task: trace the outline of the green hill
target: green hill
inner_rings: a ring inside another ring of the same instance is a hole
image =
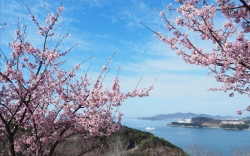
[[[84,154],[84,156],[88,156],[92,155],[99,156],[129,156],[173,156],[179,155],[177,156],[189,156],[180,148],[161,138],[155,137],[152,133],[144,132],[124,126],[122,126],[119,132],[115,133],[108,137],[99,137],[91,138],[88,142],[90,146],[89,148],[94,148],[91,152]],[[54,155],[55,156],[71,156],[75,155],[76,148],[87,151],[88,149],[84,147],[78,136],[73,136],[58,147]],[[104,145],[97,147],[91,147],[91,143],[96,144],[98,141]]]
[[[159,155],[159,156],[164,154],[173,155],[180,155],[184,156],[187,155],[182,149],[174,145],[167,141],[162,138],[155,137],[152,133],[147,132],[143,132],[139,130],[134,129],[124,126],[123,126],[119,132],[115,135],[121,136],[127,140],[129,140],[130,145],[136,142],[136,145],[134,149],[130,151],[127,151],[126,155],[131,156],[144,156]]]
[[[249,125],[245,124],[234,125],[232,124],[223,124],[225,125],[221,125],[220,128],[227,129],[232,129],[239,130],[248,129],[249,127]]]
[[[212,123],[217,124],[217,125],[221,123],[221,120],[214,119],[205,117],[194,117],[196,118],[192,118],[192,122],[196,124],[200,125],[205,122],[209,122]]]

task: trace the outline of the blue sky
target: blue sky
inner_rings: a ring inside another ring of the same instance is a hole
[[[157,77],[157,80],[149,97],[130,99],[124,102],[120,109],[125,117],[134,117],[149,116],[179,112],[184,112],[203,113],[213,115],[227,115],[236,116],[236,110],[241,109],[245,109],[249,102],[247,95],[236,95],[232,98],[228,97],[229,93],[208,91],[208,88],[221,86],[214,80],[213,76],[207,76],[208,69],[186,64],[168,46],[154,38],[153,34],[139,23],[142,22],[154,30],[161,30],[163,24],[158,12],[152,8],[165,9],[169,3],[175,3],[174,1],[160,0],[151,1],[145,0],[118,0],[114,1],[108,0],[64,0],[63,5],[65,9],[62,14],[59,21],[64,24],[56,31],[56,36],[59,34],[63,35],[70,33],[71,35],[61,44],[60,48],[65,49],[80,41],[82,44],[73,49],[64,59],[70,60],[66,64],[73,66],[94,55],[96,59],[92,59],[84,64],[80,71],[86,70],[91,63],[92,65],[90,69],[89,76],[95,79],[103,66],[114,52],[117,52],[110,65],[111,70],[105,82],[107,86],[116,75],[119,66],[121,67],[120,76],[121,90],[125,92],[133,90],[137,84],[141,77],[143,77],[139,87],[149,87]],[[17,22],[17,18],[21,17],[21,23],[28,25],[28,38],[30,42],[38,47],[42,45],[42,40],[37,33],[37,29],[30,19],[29,14],[20,0],[10,0],[6,1],[1,1],[1,23],[8,23],[9,27],[5,30],[13,35],[16,27],[12,22]],[[51,12],[55,12],[58,6],[60,6],[60,1],[44,0],[24,0],[31,11],[38,19],[40,24],[45,23],[46,15]],[[1,46],[4,48],[7,43],[12,41],[2,33],[1,36]],[[242,116],[249,116],[249,113],[244,112]],[[205,49],[210,47],[202,42]],[[194,34],[192,39],[197,40]]]

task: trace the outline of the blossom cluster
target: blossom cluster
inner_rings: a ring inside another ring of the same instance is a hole
[[[16,32],[16,37],[9,46],[11,53],[9,58],[2,54],[0,59],[4,60],[4,70],[0,71],[0,133],[0,141],[5,145],[7,150],[0,154],[19,155],[52,155],[57,145],[64,142],[65,140],[73,135],[77,135],[82,138],[83,142],[92,137],[101,136],[108,136],[113,133],[118,131],[120,127],[122,114],[118,109],[122,102],[128,98],[132,98],[137,96],[142,97],[148,96],[153,87],[140,90],[136,89],[131,92],[123,93],[120,90],[120,86],[118,77],[114,78],[111,88],[104,88],[103,83],[104,75],[111,60],[108,61],[107,65],[103,66],[100,75],[96,81],[91,84],[87,72],[78,80],[75,73],[80,69],[81,64],[76,65],[73,69],[69,70],[60,68],[65,61],[60,61],[61,57],[67,54],[71,49],[64,51],[59,50],[56,44],[54,48],[49,49],[46,42],[48,37],[54,34],[54,27],[64,7],[59,7],[56,15],[50,13],[46,20],[46,26],[40,26],[33,14],[31,17],[32,21],[37,25],[39,32],[45,39],[44,45],[42,49],[36,47],[25,40],[26,33],[20,26]],[[79,154],[84,151],[78,150]]]
[[[172,36],[167,36],[161,33],[155,32],[155,37],[169,45],[179,55],[181,55],[182,59],[187,63],[194,64],[200,66],[205,66],[209,68],[212,74],[214,74],[217,81],[224,84],[219,88],[210,88],[210,90],[217,91],[215,90],[230,91],[232,92],[228,95],[232,97],[236,91],[240,94],[247,94],[250,98],[249,82],[250,84],[250,41],[248,38],[248,34],[250,31],[250,4],[249,0],[241,0],[237,3],[230,0],[217,0],[213,3],[209,4],[208,2],[201,0],[175,0],[179,4],[174,5],[170,4],[167,11],[160,11],[160,15],[163,19],[164,27],[172,33]],[[196,45],[192,38],[189,37],[188,33],[196,33],[198,38],[202,41],[205,40],[214,46],[209,50],[205,49],[202,44]],[[215,23],[217,18],[221,18],[223,16],[225,19],[224,23]],[[175,12],[171,14],[176,15],[176,19],[170,19],[168,12]],[[239,111],[236,113],[240,114],[243,112]],[[249,111],[249,107],[245,110]],[[174,6],[178,8],[173,8]]]

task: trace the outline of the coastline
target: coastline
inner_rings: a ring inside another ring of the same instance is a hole
[[[195,126],[191,126],[177,125],[171,125],[167,124],[169,125],[165,125],[171,127],[175,127],[190,128],[197,128],[195,129],[200,128],[216,129],[228,130],[241,131],[243,130],[250,131],[250,128],[246,129],[242,129],[232,128],[228,128],[214,127],[216,126],[209,127]]]
[[[241,147],[249,145],[249,140],[245,139],[250,137],[250,129],[242,130],[243,131],[227,130],[219,129],[215,127],[204,127],[204,129],[200,128],[190,128],[166,126],[166,124],[177,121],[175,120],[159,120],[155,121],[151,120],[142,120],[135,118],[133,119],[124,119],[123,122],[124,125],[128,125],[129,127],[133,127],[142,131],[146,131],[145,129],[148,126],[157,128],[153,131],[147,131],[154,134],[154,135],[164,139],[183,149],[187,149],[185,148],[192,143],[197,143],[202,146],[206,146],[215,151],[220,150],[222,154],[226,156],[231,151],[231,147]]]
[[[246,129],[231,128],[223,128],[219,126],[206,126],[208,125],[204,126],[203,125],[197,126],[186,126],[181,124],[179,125],[173,125],[170,123],[169,122],[166,126],[172,127],[176,127],[189,128],[203,128],[216,129],[229,130],[233,130],[237,131],[246,130],[250,131],[250,128]]]
[[[211,127],[202,127],[205,128],[210,128],[217,129],[221,129],[221,128],[217,126],[218,127],[213,126]]]
[[[168,123],[167,126],[177,126],[185,128],[209,128],[216,129],[233,130],[240,130],[249,129],[250,127],[249,122],[234,120],[221,120],[204,117],[197,117],[189,119],[184,119],[174,122]]]

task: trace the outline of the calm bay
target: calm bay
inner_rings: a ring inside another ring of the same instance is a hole
[[[185,151],[187,145],[194,144],[199,144],[200,146],[204,146],[208,147],[213,150],[218,150],[226,156],[230,155],[230,147],[242,147],[250,144],[250,130],[225,130],[217,128],[191,128],[175,127],[165,126],[173,121],[169,120],[144,120],[133,118],[122,118],[122,125],[124,125],[136,129],[149,132],[153,134],[158,137],[163,138],[173,144],[181,148]],[[156,129],[153,131],[147,131],[145,128],[147,127],[153,127]]]

